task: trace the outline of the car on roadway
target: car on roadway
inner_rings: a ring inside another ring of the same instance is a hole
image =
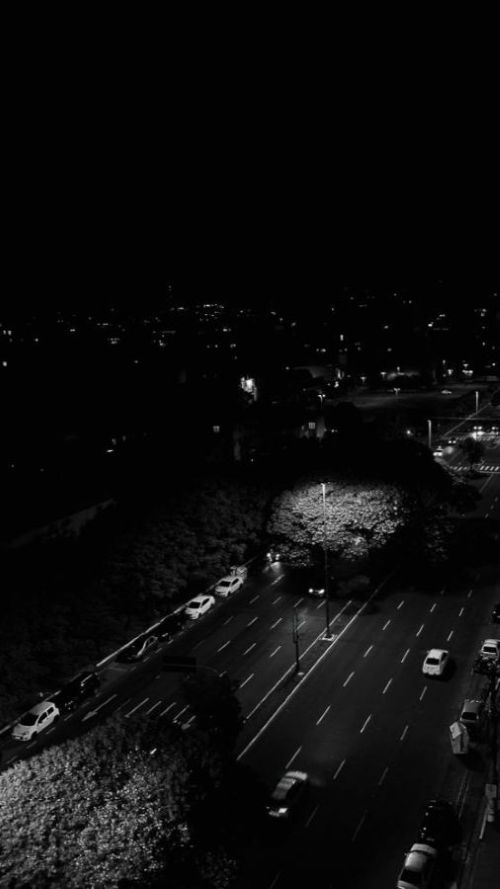
[[[443,676],[449,663],[450,655],[448,650],[434,648],[428,651],[422,666],[422,672],[424,675],[435,676],[439,677]]]
[[[159,642],[158,637],[152,633],[139,638],[125,649],[120,656],[120,660],[126,663],[137,662],[141,660],[147,655],[158,650]]]
[[[214,605],[216,600],[213,596],[204,594],[199,594],[192,599],[185,607],[184,612],[189,619],[197,619],[207,612]]]
[[[306,798],[309,785],[309,777],[307,773],[300,771],[287,771],[280,779],[272,793],[269,801],[267,805],[267,814],[273,819],[288,821],[294,816],[304,803]]]
[[[433,456],[438,457],[442,457],[444,452],[443,446],[439,445],[433,449]]]
[[[23,715],[12,729],[12,737],[16,740],[29,741],[56,721],[60,716],[60,712],[58,706],[52,701],[46,700],[34,706],[28,713]]]
[[[500,623],[500,602],[499,602],[494,605],[494,606],[492,610],[491,617],[491,621],[494,623]]]
[[[403,866],[398,877],[397,885],[397,889],[429,889],[434,872],[438,853],[434,847],[426,843],[414,843],[409,851],[405,856]]]
[[[476,737],[481,733],[485,718],[485,701],[481,699],[466,699],[463,704],[460,714],[459,721],[466,726],[472,738]]]
[[[500,639],[486,639],[482,644],[480,651],[480,657],[490,659],[494,661],[500,661]]]
[[[462,834],[460,822],[453,804],[448,801],[440,799],[432,799],[425,806],[417,837],[418,842],[427,844],[434,847],[438,850],[450,850],[461,842]]]
[[[227,575],[221,579],[215,587],[215,593],[221,597],[225,598],[237,591],[243,584],[243,577],[238,575]]]
[[[320,587],[312,586],[308,588],[308,595],[314,598],[321,598],[325,597],[325,587]]]
[[[80,674],[63,687],[59,693],[55,697],[55,701],[61,713],[66,712],[71,712],[77,708],[81,702],[90,696],[96,694],[100,686],[101,682],[98,674],[92,671],[87,671]]]
[[[441,392],[441,394],[446,395],[451,395],[453,394],[451,390],[447,389],[442,389]]]
[[[449,446],[453,446],[457,444],[457,440],[458,440],[456,436],[451,436],[447,438],[447,445]]]

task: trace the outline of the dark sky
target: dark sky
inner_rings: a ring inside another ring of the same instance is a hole
[[[277,294],[284,299],[320,299],[342,283],[397,286],[443,277],[488,287],[499,280],[498,167],[491,112],[482,116],[457,82],[455,95],[432,84],[429,93],[419,93],[418,71],[409,91],[394,91],[395,73],[378,90],[368,78],[322,95],[313,79],[305,85],[299,69],[288,77],[255,80],[255,59],[241,80],[214,59],[202,74],[191,75],[190,59],[168,66],[162,54],[144,68],[130,63],[130,45],[125,46],[126,67],[105,55],[100,67],[86,53],[74,64],[70,42],[64,59],[44,56],[43,65],[28,72],[12,94],[5,161],[5,214],[4,305],[21,313],[35,307],[97,305],[101,302],[137,306],[161,296],[170,281],[185,295],[264,303]]]

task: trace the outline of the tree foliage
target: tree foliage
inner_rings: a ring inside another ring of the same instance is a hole
[[[325,483],[326,548],[331,557],[354,562],[362,562],[374,551],[384,546],[405,523],[409,508],[409,500],[402,490],[395,485],[373,482],[348,481],[330,477]],[[323,499],[320,481],[316,478],[307,478],[296,484],[293,489],[283,492],[275,502],[268,525],[268,533],[275,539],[284,559],[297,566],[313,565],[322,558],[324,537],[323,528]]]
[[[203,830],[193,826],[193,812],[198,820],[214,806],[224,778],[223,764],[204,736],[161,727],[160,723],[119,720],[110,721],[79,738],[45,750],[37,757],[19,763],[0,775],[0,812],[2,855],[0,861],[0,886],[11,889],[47,887],[99,889],[117,887],[122,880],[145,888],[162,876],[166,884],[190,887],[194,885],[225,889],[237,867],[230,851],[224,846],[222,834],[211,824],[212,849],[203,844]]]

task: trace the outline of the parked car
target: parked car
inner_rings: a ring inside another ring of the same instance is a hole
[[[500,602],[499,602],[494,605],[491,615],[491,621],[494,623],[500,623]]]
[[[224,598],[227,597],[237,591],[243,584],[243,578],[239,575],[227,575],[219,581],[215,588],[215,593]]]
[[[463,704],[459,719],[467,728],[472,739],[478,737],[481,733],[485,717],[485,702],[481,699],[466,699]]]
[[[441,394],[446,395],[451,395],[453,394],[451,390],[447,389],[442,389],[441,392]]]
[[[433,846],[438,850],[445,849],[450,850],[461,842],[462,834],[460,822],[453,804],[445,800],[433,799],[426,804],[417,837],[418,842]]]
[[[155,629],[155,631],[161,640],[169,639],[184,627],[188,619],[184,611],[180,611],[167,616]]]
[[[59,718],[60,714],[59,709],[54,702],[46,700],[34,706],[28,713],[21,717],[17,724],[13,727],[12,736],[15,740],[29,741],[38,734],[46,729]]]
[[[305,800],[309,784],[309,779],[308,774],[300,771],[287,771],[279,781],[271,795],[270,800],[267,806],[267,813],[272,818],[288,820],[297,812]]]
[[[215,603],[215,599],[213,596],[204,594],[199,594],[190,601],[186,606],[184,610],[187,617],[191,619],[197,619],[208,611]]]
[[[397,885],[397,889],[426,889],[430,886],[435,867],[437,856],[437,850],[431,846],[425,843],[414,843],[405,857],[403,866],[398,878]]]
[[[486,639],[483,643],[480,650],[480,657],[487,658],[496,661],[500,660],[500,639]]]
[[[155,635],[147,635],[138,639],[125,649],[120,655],[120,660],[127,663],[140,661],[148,654],[154,651],[158,650],[158,637]]]
[[[422,667],[422,671],[424,675],[435,676],[439,677],[444,675],[448,664],[450,655],[449,650],[436,649],[429,650],[424,660]]]
[[[93,672],[83,672],[67,684],[54,699],[61,713],[66,712],[70,712],[78,707],[81,702],[88,697],[96,693],[100,686],[100,679],[97,673]]]

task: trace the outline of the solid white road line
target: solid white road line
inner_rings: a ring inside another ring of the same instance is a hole
[[[276,875],[269,886],[268,889],[274,889],[280,877],[282,872],[281,871],[276,874]]]
[[[323,713],[319,719],[317,720],[316,725],[317,726],[320,724],[330,709],[332,705],[328,705]]]
[[[226,642],[221,646],[217,649],[217,653],[221,652],[223,649],[229,645],[231,640],[229,640]]]
[[[352,837],[352,842],[354,842],[366,818],[366,811],[361,818]]]
[[[254,673],[252,673],[239,685],[239,689],[241,689],[254,677]]]
[[[113,714],[120,712],[120,710],[124,708],[129,703],[132,698],[130,697],[129,697],[116,708],[113,712]]]
[[[402,741],[403,741],[405,737],[409,727],[410,726],[406,725],[399,740]]]
[[[392,677],[387,683],[382,693],[382,694],[386,695],[385,694],[389,688],[392,682]]]
[[[162,704],[162,700],[158,700],[156,704],[153,705],[150,709],[146,711],[145,715],[148,715],[159,706]]]
[[[382,785],[389,770],[389,767],[386,767],[383,772],[378,782],[378,786],[380,786]]]
[[[280,617],[272,624],[270,628],[271,630],[275,628],[283,619],[284,618]]]
[[[383,631],[385,631],[385,630],[389,625],[391,623],[391,619],[389,619],[383,627]]]
[[[370,714],[365,721],[365,722],[360,730],[360,734],[364,732],[372,717],[372,714]]]
[[[346,761],[346,759],[344,759],[340,764],[337,769],[335,773],[334,772],[333,780],[336,780],[342,769]]]
[[[372,650],[374,646],[372,645],[370,645],[368,649],[365,652],[363,656],[363,658],[367,657],[367,656],[371,650]]]
[[[251,626],[259,619],[258,616],[256,616],[250,621],[249,622],[246,626],[249,627]]]
[[[243,652],[243,656],[244,656],[250,652],[254,647],[256,647],[257,642],[253,642],[245,652]]]
[[[404,662],[406,658],[410,652],[411,649],[407,649],[407,650],[403,656],[402,660],[401,658],[401,663],[405,663]]]
[[[343,684],[343,687],[346,687],[349,682],[354,675],[355,675],[355,671],[354,671],[350,673],[350,674]]]
[[[132,710],[125,714],[123,715],[127,718],[137,711],[141,706],[149,700],[149,696],[145,698],[132,709]]]
[[[291,765],[297,756],[300,752],[302,748],[302,745],[297,748],[297,749],[288,762],[285,767],[285,770],[288,770]]]
[[[279,650],[282,646],[280,644],[269,656],[270,658],[274,657],[274,656]]]
[[[319,804],[316,806],[311,814],[305,823],[305,827],[308,828],[319,808]]]
[[[159,716],[163,716],[164,715],[171,709],[175,706],[177,702],[175,701],[174,701],[165,708],[159,715]]]
[[[416,632],[416,637],[418,637],[424,628],[425,624],[422,624],[419,629],[417,633]]]

